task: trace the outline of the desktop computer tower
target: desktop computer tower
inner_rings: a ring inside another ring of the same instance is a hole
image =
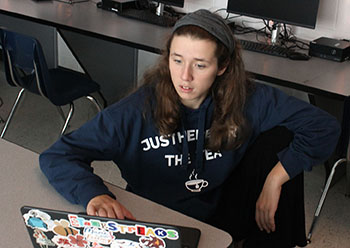
[[[350,42],[342,40],[333,39],[325,37],[322,37],[310,42],[309,55],[312,56],[318,57],[335,61],[341,62],[346,60],[349,59],[350,53]]]
[[[126,9],[131,8],[135,8],[136,6],[136,1],[134,0],[103,0],[96,6],[103,8],[101,9],[109,10],[117,12],[121,12]]]

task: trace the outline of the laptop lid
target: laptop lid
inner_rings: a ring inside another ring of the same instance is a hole
[[[195,228],[139,221],[113,219],[63,211],[27,206],[21,207],[21,213],[31,239],[34,248],[48,248],[52,247],[65,248],[127,248],[194,248],[198,246],[200,235],[200,230]]]

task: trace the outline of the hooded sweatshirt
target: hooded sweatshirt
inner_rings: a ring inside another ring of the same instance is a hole
[[[330,156],[336,145],[340,131],[337,120],[322,110],[286,94],[275,88],[257,83],[254,93],[247,99],[244,112],[251,128],[250,135],[243,145],[234,150],[210,151],[205,148],[205,138],[211,125],[214,105],[213,100],[209,95],[198,109],[193,110],[181,105],[181,124],[178,130],[168,136],[161,136],[154,123],[150,113],[144,115],[145,101],[152,101],[155,105],[152,88],[144,86],[129,96],[103,110],[93,119],[77,130],[62,137],[47,150],[40,155],[40,167],[54,188],[70,202],[86,206],[93,197],[103,194],[113,195],[104,184],[102,179],[93,173],[91,162],[95,160],[112,160],[119,167],[122,176],[128,184],[127,189],[141,196],[200,220],[205,220],[212,215],[218,203],[223,184],[240,161],[248,147],[252,144],[259,134],[276,126],[284,126],[294,133],[294,138],[288,147],[277,154],[287,174],[292,178],[304,170],[310,171],[313,166],[321,163]]]

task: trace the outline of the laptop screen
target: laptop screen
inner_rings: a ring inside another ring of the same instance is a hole
[[[94,248],[122,248],[126,247],[131,248],[163,248],[167,247],[171,248],[192,247],[196,247],[199,241],[200,231],[197,229],[147,222],[126,220],[112,219],[87,215],[34,207],[25,206],[20,209],[34,248],[35,247],[46,248],[52,247],[67,248],[85,248],[89,247]],[[185,232],[191,232],[190,234]]]

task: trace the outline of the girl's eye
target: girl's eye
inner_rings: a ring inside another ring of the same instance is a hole
[[[173,59],[173,61],[177,64],[181,64],[181,60],[179,59]]]
[[[202,69],[206,68],[206,65],[202,64],[196,64],[195,66],[200,69]]]

